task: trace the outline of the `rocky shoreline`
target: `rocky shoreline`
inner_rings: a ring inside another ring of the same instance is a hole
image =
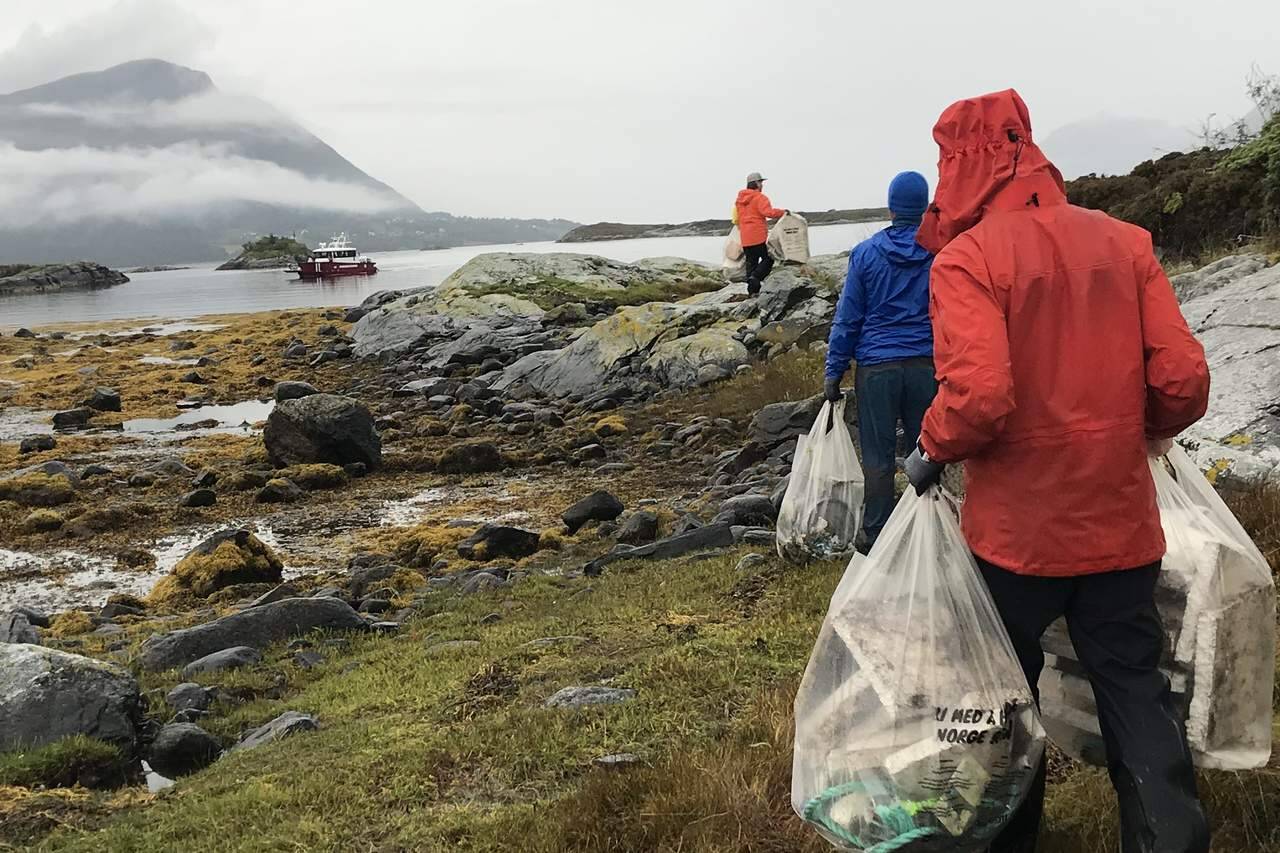
[[[20,293],[49,293],[67,290],[89,290],[106,288],[126,283],[130,280],[126,274],[95,263],[83,261],[67,264],[53,264],[11,268],[0,268],[0,295]]]
[[[580,243],[632,239],[702,236],[726,236],[733,226],[731,220],[709,219],[676,224],[631,224],[603,222],[575,227],[556,242],[563,243]],[[886,221],[890,218],[888,208],[859,209],[798,212],[812,225],[836,225]]]
[[[48,329],[0,340],[0,607],[0,753],[17,745],[52,748],[73,735],[109,745],[126,763],[109,778],[140,784],[139,758],[168,779],[199,771],[228,751],[251,750],[326,723],[300,706],[266,718],[249,713],[257,700],[291,696],[284,681],[243,689],[285,659],[292,672],[307,672],[354,643],[418,633],[477,598],[549,586],[575,595],[624,566],[733,558],[743,549],[770,549],[795,447],[819,409],[822,355],[847,258],[822,256],[803,266],[780,265],[755,299],[740,285],[724,285],[717,269],[676,258],[624,264],[584,255],[497,254],[478,257],[434,290],[379,293],[356,307],[218,318],[197,331],[80,337]],[[1268,404],[1279,385],[1245,381],[1273,374],[1269,299],[1280,269],[1245,255],[1176,280],[1215,371],[1214,413],[1191,441],[1222,477],[1274,471]],[[559,684],[548,708],[631,701],[634,690]],[[739,564],[743,601],[755,602],[769,581],[753,574],[767,560],[748,552]],[[431,654],[453,654],[470,640],[445,636]],[[141,433],[139,423],[175,415],[188,419]],[[250,402],[254,423],[234,422]]]

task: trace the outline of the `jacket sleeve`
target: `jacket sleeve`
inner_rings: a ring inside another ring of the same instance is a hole
[[[842,378],[848,370],[856,352],[865,317],[865,295],[859,274],[859,252],[855,249],[850,255],[848,268],[829,338],[825,374],[827,378]]]
[[[1016,405],[1009,353],[1006,315],[989,275],[979,247],[970,237],[963,236],[952,242],[933,262],[930,279],[930,313],[933,326],[938,392],[922,423],[921,445],[931,458],[944,463],[960,461],[976,455],[999,436]]]
[[[785,215],[785,210],[773,208],[771,202],[768,197],[761,193],[757,198],[756,202],[760,215],[767,219],[775,219]]]
[[[1203,417],[1208,405],[1210,378],[1203,347],[1189,329],[1167,276],[1152,251],[1148,237],[1142,252],[1139,268],[1142,329],[1147,391],[1146,408],[1146,429],[1148,437],[1158,439],[1174,437]]]

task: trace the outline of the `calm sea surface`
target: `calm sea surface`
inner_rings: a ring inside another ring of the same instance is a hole
[[[300,307],[355,305],[375,291],[436,285],[476,255],[491,252],[577,252],[595,254],[621,261],[633,261],[648,257],[673,256],[718,263],[722,258],[723,237],[678,237],[574,244],[540,243],[464,247],[432,251],[409,250],[374,254],[381,272],[371,277],[349,277],[330,282],[305,282],[281,271],[216,271],[213,264],[200,264],[184,270],[133,274],[129,283],[103,290],[0,296],[0,329],[78,322],[109,321],[139,318],[181,319],[210,314],[247,312]],[[810,228],[811,253],[824,254],[843,251],[883,226],[884,222]]]

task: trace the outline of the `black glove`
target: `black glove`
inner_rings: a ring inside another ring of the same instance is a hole
[[[918,444],[905,461],[904,469],[908,479],[918,495],[923,495],[930,487],[939,483],[945,466],[930,459]]]
[[[824,386],[824,396],[827,401],[835,404],[844,398],[844,393],[841,389],[840,384],[840,378],[836,377],[827,377]]]

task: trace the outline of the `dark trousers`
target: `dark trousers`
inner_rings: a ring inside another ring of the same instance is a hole
[[[921,357],[857,367],[855,378],[855,393],[858,410],[859,434],[866,488],[863,527],[868,546],[874,543],[894,509],[898,421],[902,422],[906,447],[913,448],[918,440],[923,417],[937,391],[932,358]]]
[[[1038,701],[1037,683],[1044,663],[1040,640],[1048,625],[1065,615],[1073,646],[1093,688],[1112,781],[1120,803],[1122,853],[1208,853],[1210,830],[1197,794],[1191,755],[1181,717],[1171,703],[1168,681],[1158,667],[1165,640],[1161,620],[1153,598],[1160,562],[1133,569],[1066,578],[1049,578],[1014,574],[978,558],[977,562],[1012,641],[1015,652]],[[1046,794],[1044,763],[1023,806],[989,848],[992,853],[1034,853]]]
[[[743,247],[745,257],[747,282],[749,292],[753,294],[759,290],[760,285],[772,270],[774,262],[768,251],[766,242],[756,245]]]

